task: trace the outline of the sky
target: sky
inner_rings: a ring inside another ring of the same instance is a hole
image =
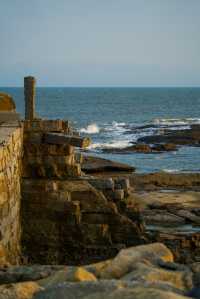
[[[0,0],[0,86],[23,86],[23,76],[32,75],[36,77],[39,86],[200,86],[200,0],[32,0]]]

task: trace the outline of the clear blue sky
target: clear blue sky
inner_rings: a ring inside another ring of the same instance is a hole
[[[0,0],[0,86],[19,86],[23,84],[23,77],[30,74],[37,77],[38,85],[45,86],[164,86],[200,86],[200,0],[32,0]]]

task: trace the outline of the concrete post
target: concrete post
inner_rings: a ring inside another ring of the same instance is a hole
[[[25,106],[25,119],[28,120],[33,120],[35,117],[35,87],[36,81],[34,77],[29,76],[24,78],[24,88]]]

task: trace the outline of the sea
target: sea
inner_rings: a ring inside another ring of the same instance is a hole
[[[136,142],[140,137],[155,134],[159,129],[168,128],[169,130],[190,128],[190,124],[200,124],[200,88],[178,87],[164,88],[148,88],[94,87],[38,87],[36,94],[36,110],[39,117],[51,119],[56,119],[60,118],[69,120],[74,127],[81,135],[91,137],[92,143],[85,153],[121,162],[127,163],[136,167],[136,171],[141,173],[162,171],[167,172],[200,172],[200,147],[192,147],[184,146],[173,152],[151,154],[133,153],[125,154],[103,153],[104,149],[124,148],[131,145]],[[12,95],[16,103],[17,111],[24,115],[24,103],[23,88],[0,87],[0,90],[8,93]]]

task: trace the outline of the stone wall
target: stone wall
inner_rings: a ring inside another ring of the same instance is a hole
[[[141,229],[136,220],[131,220],[121,208],[119,202],[124,201],[129,192],[129,185],[127,180],[98,179],[84,175],[81,170],[81,154],[76,154],[74,146],[83,147],[90,141],[73,134],[67,123],[60,120],[54,121],[35,120],[35,121],[24,121],[24,147],[22,193],[22,222],[23,232],[22,237],[23,253],[30,263],[55,264],[84,264],[112,257],[123,247],[143,243]]]
[[[116,204],[108,199],[100,192],[90,185],[86,180],[81,179],[56,180],[50,179],[36,180],[24,179],[22,188],[23,240],[24,254],[28,256],[28,261],[32,263],[51,264],[69,264],[73,265],[82,264],[86,264],[106,259],[115,256],[120,249],[129,246],[137,245],[143,243],[141,231],[135,217],[133,221],[121,213]]]
[[[21,185],[20,187],[21,175],[21,167],[22,147],[23,139],[22,129],[17,122],[8,124],[10,123],[6,123],[1,124],[0,129],[0,247],[4,248],[7,259],[10,263],[14,264],[18,263],[20,255],[21,228],[20,219]]]

